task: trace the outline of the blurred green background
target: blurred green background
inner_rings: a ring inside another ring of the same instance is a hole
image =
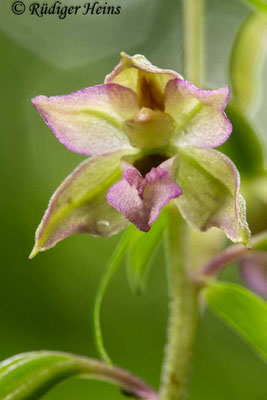
[[[1,92],[1,180],[2,184],[1,207],[0,332],[0,359],[4,359],[16,353],[40,349],[61,350],[96,357],[92,331],[92,308],[97,286],[107,261],[120,236],[102,239],[83,235],[69,238],[53,249],[31,261],[27,259],[33,244],[35,230],[47,205],[48,199],[59,184],[84,157],[70,152],[56,140],[32,106],[29,99],[38,94],[52,95],[69,93],[84,87],[103,82],[104,76],[119,62],[119,51],[124,50],[130,54],[143,53],[154,65],[180,70],[182,66],[182,51],[181,2],[172,0],[120,0],[108,2],[121,4],[123,10],[119,16],[72,16],[62,21],[53,16],[41,18],[26,15],[14,16],[10,9],[12,1],[6,0],[0,4]],[[163,251],[162,247],[153,262],[146,293],[139,296],[133,295],[128,287],[125,270],[122,266],[112,282],[104,301],[102,313],[103,328],[106,345],[114,362],[140,376],[153,385],[158,387],[164,346],[167,312],[166,285]],[[194,358],[189,400],[265,400],[267,395],[267,368],[259,358],[228,328],[208,311],[201,318]],[[228,83],[228,61],[233,40],[241,22],[248,13],[248,8],[237,0],[209,0],[206,7],[206,56],[208,60],[205,84],[216,88]],[[57,387],[43,398],[47,400],[123,399],[118,389],[107,384],[71,379]],[[262,105],[254,117],[262,128],[267,125],[267,116]],[[227,271],[226,279],[238,279],[235,272]],[[71,1],[75,5],[83,2]]]

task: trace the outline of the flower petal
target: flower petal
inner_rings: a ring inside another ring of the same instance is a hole
[[[245,202],[243,198],[239,193],[240,180],[239,173],[230,159],[216,150],[195,148],[188,146],[179,149],[179,167],[177,179],[183,190],[183,196],[176,201],[180,211],[186,220],[195,228],[201,231],[205,231],[213,227],[217,227],[223,229],[228,238],[234,242],[242,242],[247,245],[250,245],[250,232],[246,221],[245,210]]]
[[[107,194],[107,200],[112,206],[124,214],[127,219],[135,224],[138,229],[145,232],[149,231],[151,225],[158,217],[162,208],[171,200],[178,197],[182,194],[182,190],[170,177],[169,171],[160,167],[154,168],[148,173],[143,178],[137,169],[132,166],[123,173],[123,179],[112,187]],[[123,168],[125,168],[126,162],[123,163]]]
[[[137,93],[138,89],[139,71],[150,74],[153,74],[155,79],[163,92],[167,83],[170,79],[179,78],[183,78],[179,74],[171,70],[165,69],[161,69],[157,67],[152,65],[143,55],[130,56],[123,52],[121,54],[121,61],[114,69],[111,73],[107,75],[105,79],[105,83],[116,83],[124,86],[129,88],[133,90]]]
[[[241,259],[240,264],[240,272],[243,279],[247,286],[252,290],[263,297],[267,298],[267,252],[260,252],[258,253],[250,254]]]
[[[70,95],[56,96],[48,98],[45,96],[38,96],[32,99],[32,103],[39,112],[49,127],[60,141],[70,150],[78,153],[92,155],[99,155],[123,148],[131,148],[128,138],[123,132],[123,122],[134,117],[138,110],[137,98],[135,93],[129,89],[115,84],[108,85],[99,85],[83,89]]]
[[[127,226],[128,222],[123,215],[118,212],[107,203],[106,198],[107,192],[111,185],[120,179],[121,175],[120,164],[121,152],[117,152],[106,156],[93,157],[82,162],[62,183],[51,198],[48,208],[36,232],[36,242],[31,257],[33,257],[40,251],[47,250],[66,237],[73,234],[80,233],[89,233],[96,236],[109,236],[115,234]]]
[[[173,138],[173,144],[178,145],[192,145],[204,148],[211,148],[216,147],[224,143],[229,137],[232,131],[232,126],[224,112],[229,96],[229,87],[224,87],[218,90],[208,91],[202,90],[197,88],[189,82],[181,79],[174,79],[168,82],[165,91],[165,112],[171,115],[176,122],[176,132]]]

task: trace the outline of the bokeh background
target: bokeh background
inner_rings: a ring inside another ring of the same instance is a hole
[[[119,16],[72,16],[62,21],[55,16],[39,18],[27,15],[15,16],[10,9],[12,1],[6,0],[0,4],[1,92],[1,144],[0,148],[1,176],[1,232],[0,307],[0,360],[17,353],[40,349],[61,350],[96,357],[92,329],[92,308],[97,286],[105,266],[120,235],[105,240],[84,235],[68,238],[55,248],[31,261],[27,260],[33,243],[35,230],[47,205],[48,199],[59,184],[84,157],[70,152],[56,140],[32,106],[29,99],[38,94],[52,95],[69,93],[84,87],[103,82],[103,77],[119,62],[119,53],[122,49],[130,54],[143,53],[153,64],[180,71],[182,67],[182,17],[181,2],[177,0],[109,0],[110,4],[120,4],[123,10]],[[103,303],[102,320],[106,346],[114,362],[140,376],[157,388],[159,381],[165,336],[167,309],[165,267],[162,247],[153,261],[146,292],[138,296],[134,295],[128,285],[123,264],[109,287]],[[190,400],[265,400],[267,396],[267,367],[239,337],[207,310],[201,318],[193,364],[190,392]],[[245,4],[237,0],[207,0],[205,19],[207,68],[204,81],[207,86],[217,87],[229,83],[228,68],[230,51],[237,30],[249,11]],[[106,384],[71,378],[44,396],[44,400],[123,399],[117,388]],[[264,110],[265,97],[254,118],[263,133],[267,123],[267,114]],[[239,280],[238,275],[233,268],[224,273],[224,279]],[[267,80],[262,79],[262,94],[267,93]],[[83,2],[66,0],[66,4],[78,4]]]

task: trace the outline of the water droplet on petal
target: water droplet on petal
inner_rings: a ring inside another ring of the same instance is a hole
[[[109,221],[101,220],[97,222],[97,224],[100,228],[102,226],[109,227],[110,224]]]
[[[97,221],[97,229],[100,235],[107,235],[110,229],[110,222],[105,220],[101,220]]]

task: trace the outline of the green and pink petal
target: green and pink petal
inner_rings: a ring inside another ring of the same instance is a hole
[[[199,89],[186,80],[178,79],[174,79],[169,81],[165,89],[165,112],[169,114],[176,122],[176,129],[172,139],[172,143],[177,146],[190,145],[205,148],[214,148],[224,143],[229,137],[232,131],[232,126],[224,111],[229,97],[229,87],[224,87],[217,90],[208,91]]]
[[[78,153],[90,155],[101,155],[113,151],[132,148],[129,141],[123,130],[123,124],[125,120],[134,118],[139,109],[138,107],[136,94],[131,90],[116,84],[110,84],[106,85],[99,85],[83,89],[69,95],[56,96],[50,97],[42,96],[38,96],[32,99],[32,103],[39,112],[48,126],[59,140],[62,143],[70,150]]]

